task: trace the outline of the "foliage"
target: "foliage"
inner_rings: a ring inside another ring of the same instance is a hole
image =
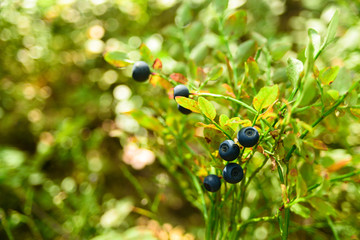
[[[0,3],[0,44],[2,51],[0,74],[0,184],[0,201],[0,239],[154,239],[182,237],[186,239],[265,239],[269,238],[298,239],[348,239],[359,235],[358,208],[360,143],[359,106],[359,50],[357,34],[359,26],[358,2],[344,1],[329,4],[325,1],[148,1],[82,1],[4,1]],[[237,185],[224,184],[217,193],[206,192],[201,182],[209,174],[220,175],[225,163],[218,155],[217,149],[224,139],[235,139],[238,129],[254,125],[260,132],[260,144],[247,150],[243,148],[237,161],[244,168],[244,179]],[[147,61],[153,72],[148,83],[138,83],[130,80],[132,63],[139,60]],[[191,91],[191,98],[172,98],[172,88],[178,84],[186,84]],[[177,103],[195,112],[187,116],[181,114],[176,108]]]

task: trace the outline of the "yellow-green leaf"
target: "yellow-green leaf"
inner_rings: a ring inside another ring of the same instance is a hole
[[[309,202],[312,206],[313,207],[320,213],[326,216],[329,215],[337,216],[336,215],[336,211],[332,205],[327,201],[322,200],[321,198],[316,197],[309,199]]]
[[[229,117],[227,115],[223,114],[221,114],[219,118],[219,122],[222,127],[224,126],[229,119]]]
[[[154,57],[153,57],[151,52],[150,50],[145,44],[141,44],[140,49],[140,53],[142,57],[145,61],[145,62],[149,62],[149,63],[154,61]]]
[[[216,112],[215,108],[209,101],[202,97],[199,97],[198,102],[201,112],[207,117],[212,120],[216,117]]]
[[[192,99],[184,97],[178,96],[180,97],[176,97],[176,102],[183,107],[192,111],[192,112],[201,113],[198,102]]]
[[[141,111],[133,111],[135,112],[131,112],[131,116],[143,127],[157,132],[161,132],[163,130],[163,126],[162,125],[156,117],[150,116],[147,115]]]
[[[114,52],[106,52],[104,55],[104,57],[105,61],[106,61],[112,65],[119,68],[123,68],[131,64],[130,60],[127,58],[127,54],[122,52],[116,51],[112,51]]]
[[[220,66],[216,66],[218,67],[214,67],[210,72],[208,75],[208,81],[212,81],[217,79],[220,78],[223,72],[223,68]]]
[[[305,218],[305,219],[310,217],[310,213],[311,213],[309,208],[306,207],[301,205],[298,203],[295,204],[290,207],[291,211],[304,218]]]
[[[250,120],[241,120],[240,117],[236,117],[229,119],[225,124],[225,126],[228,126],[231,127],[235,132],[241,124],[242,128],[243,127],[251,126],[252,124]]]
[[[268,87],[268,86],[261,88],[257,95],[255,96],[253,100],[253,104],[254,108],[258,111],[260,111],[264,108],[268,107],[269,106],[275,101],[278,99],[279,93],[279,89],[278,85],[273,85],[275,86]]]
[[[319,78],[322,84],[328,85],[332,83],[336,78],[340,69],[339,66],[335,66],[333,67],[329,67],[325,68],[320,71]]]
[[[246,30],[247,18],[247,14],[245,10],[239,10],[229,16],[226,20],[224,26],[224,33],[228,36],[233,35],[237,37],[240,37],[245,34]]]
[[[350,108],[350,112],[356,117],[360,119],[360,109],[358,108]]]

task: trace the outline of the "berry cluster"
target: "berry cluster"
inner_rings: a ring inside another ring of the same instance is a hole
[[[224,160],[228,161],[232,161],[237,159],[240,153],[240,149],[239,145],[232,140],[225,140],[220,144],[219,149],[219,154]],[[257,130],[253,127],[245,127],[240,130],[237,135],[238,142],[244,147],[252,147],[256,145],[259,139],[259,134]],[[242,180],[244,175],[242,167],[236,163],[228,163],[224,168],[222,174],[223,179],[227,182],[232,184],[236,184]],[[150,69],[147,63],[139,61],[134,64],[132,71],[132,75],[133,79],[137,81],[142,82],[146,81],[149,77],[151,73]],[[219,190],[221,186],[221,180],[217,175],[211,174],[204,178],[203,184],[206,190],[211,192],[215,192]],[[178,96],[180,96],[188,98],[190,94],[188,88],[184,85],[181,84],[174,87],[174,99]],[[178,104],[177,107],[180,112],[184,114],[190,114],[191,110],[185,108]]]
[[[259,134],[257,130],[253,127],[245,127],[240,130],[237,135],[238,141],[243,147],[252,147],[256,145],[259,139]],[[234,141],[230,140],[225,140],[220,144],[219,149],[219,154],[223,159],[227,161],[232,161],[239,157],[240,151],[240,147]],[[236,163],[228,163],[224,168],[222,174],[223,179],[227,182],[233,184],[240,182],[244,176],[242,167]],[[215,192],[219,190],[221,186],[221,182],[219,177],[215,175],[211,174],[204,178],[203,182],[205,189],[211,192]]]
[[[138,61],[133,65],[132,72],[132,76],[135,81],[142,82],[146,81],[149,77],[151,73],[150,69],[147,63],[143,61]],[[188,98],[190,93],[189,92],[188,88],[184,85],[180,84],[181,85],[177,85],[174,89],[174,100],[176,96],[180,96]],[[177,107],[180,112],[186,115],[190,114],[192,110],[185,108],[178,104]]]

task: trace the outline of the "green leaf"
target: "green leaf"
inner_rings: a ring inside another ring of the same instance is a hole
[[[297,203],[295,204],[290,207],[291,211],[302,217],[306,219],[310,217],[310,213],[311,213],[310,209]]]
[[[309,199],[309,202],[320,214],[325,215],[331,215],[336,216],[336,211],[332,205],[328,202],[321,199],[321,198],[316,197]]]
[[[351,73],[344,67],[340,69],[337,75],[337,76],[331,85],[331,89],[337,90],[341,96],[342,95],[345,94],[348,90],[352,84],[352,77]]]
[[[223,72],[223,67],[219,66],[217,66],[213,68],[208,75],[208,81],[212,81],[217,79],[221,77]]]
[[[296,183],[296,192],[297,198],[304,196],[307,192],[307,187],[306,183],[303,179],[301,175],[302,174],[298,174],[297,180]]]
[[[330,44],[335,38],[336,33],[339,21],[339,14],[338,10],[336,10],[331,20],[330,21],[329,25],[325,39],[325,40],[321,48],[323,49],[324,48]]]
[[[247,14],[246,11],[242,10],[239,10],[232,14],[225,20],[224,29],[224,34],[228,36],[240,37],[244,35],[246,31],[247,18]]]
[[[290,57],[287,62],[288,64],[286,71],[288,79],[292,82],[293,86],[297,86],[298,85],[298,81],[300,77],[300,73],[302,72],[304,68],[303,64],[300,60]]]
[[[175,21],[176,25],[180,27],[184,27],[185,26],[191,22],[192,18],[191,8],[188,2],[183,2],[183,4],[178,8],[176,12]]]
[[[159,120],[154,117],[146,115],[144,112],[140,111],[133,111],[135,112],[131,112],[131,116],[144,128],[152,130],[156,132],[161,132],[163,128],[162,124],[159,121]]]
[[[250,57],[249,57],[246,62],[245,65],[246,72],[249,77],[254,80],[257,80],[260,73],[259,67],[257,63],[254,58]]]
[[[212,120],[214,120],[216,116],[216,112],[215,108],[209,101],[202,97],[199,97],[198,101],[199,105],[200,108],[202,113],[207,117]]]
[[[339,72],[340,68],[339,66],[335,66],[333,67],[329,67],[325,68],[320,71],[319,78],[322,84],[328,85],[332,83],[336,78]]]
[[[257,95],[255,96],[253,100],[253,104],[254,108],[258,111],[260,111],[264,108],[268,107],[269,106],[275,101],[278,99],[279,93],[279,89],[278,85],[275,85],[270,87],[268,86],[261,88]]]
[[[186,30],[185,35],[185,37],[189,43],[194,43],[198,42],[198,41],[204,33],[205,28],[202,22],[198,21],[194,21],[196,22],[191,22],[190,26],[189,27],[184,30]]]
[[[223,114],[221,114],[219,118],[219,122],[222,127],[224,126],[229,119],[229,117],[227,115]]]
[[[316,80],[313,78],[312,77],[308,77],[305,81],[302,93],[301,94],[299,102],[299,106],[307,106],[311,104],[314,100],[316,96],[319,96],[318,91],[318,89],[316,85]]]
[[[289,44],[289,41],[280,40],[282,41],[274,41],[270,46],[270,53],[273,59],[273,60],[277,61],[281,59],[291,48],[292,46],[290,42]]]
[[[335,90],[331,89],[326,92],[328,96],[329,95],[334,101],[338,100],[339,96],[339,92]]]
[[[226,9],[228,6],[228,0],[214,0],[213,3],[216,11],[219,15],[223,14],[223,13]]]
[[[126,53],[121,52],[117,51],[112,51],[114,52],[106,52],[104,55],[104,57],[105,61],[116,67],[121,68],[123,68],[131,64],[131,62],[128,58]]]
[[[244,127],[249,126],[253,125],[252,124],[251,121],[247,119],[245,120],[241,120],[240,117],[236,117],[229,119],[225,124],[225,126],[227,126],[231,127],[234,131],[238,130],[238,129],[240,125]]]
[[[197,64],[204,60],[205,58],[208,54],[208,48],[205,42],[202,42],[193,48],[190,54],[190,58],[194,60]]]
[[[320,50],[321,38],[317,31],[311,28],[308,30],[308,34],[311,42],[314,49],[313,52],[313,56],[315,56],[319,51]]]
[[[140,53],[142,57],[143,60],[144,58],[144,61],[149,63],[154,61],[154,57],[152,55],[150,50],[145,44],[141,44],[140,49]]]
[[[246,41],[241,44],[240,44],[235,53],[235,60],[237,63],[241,63],[245,62],[248,58],[254,54],[256,50],[256,44],[254,40],[250,40]]]
[[[318,33],[313,29],[309,29],[308,32],[309,40],[307,46],[305,50],[305,55],[306,59],[305,70],[306,73],[311,69],[313,68],[314,58],[314,47],[312,37],[316,33]]]
[[[198,102],[192,99],[184,97],[178,96],[180,97],[176,97],[176,102],[183,107],[192,111],[192,112],[201,113]]]

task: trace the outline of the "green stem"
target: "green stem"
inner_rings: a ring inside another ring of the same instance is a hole
[[[265,165],[268,159],[269,158],[265,158],[261,166],[258,167],[252,174],[248,179],[248,180],[245,185],[245,189],[247,188],[251,181],[255,176]]]
[[[146,199],[151,206],[151,201],[150,197],[146,194],[142,187],[142,186],[137,179],[128,169],[125,165],[121,164],[120,163],[120,168],[124,175],[135,188],[141,198]]]
[[[207,118],[205,115],[206,118],[210,120],[217,128],[225,134],[228,138],[229,139],[231,140],[233,138],[223,129],[221,129],[223,128],[219,125],[213,120],[209,118]]]
[[[352,172],[342,175],[335,177],[331,179],[330,178],[330,182],[334,182],[341,181],[347,178],[358,175],[360,174],[360,170],[358,170],[353,172]],[[310,191],[320,186],[322,184],[318,183],[316,184],[315,184],[311,186],[306,190],[309,191]]]
[[[285,218],[284,222],[283,231],[282,240],[287,240],[288,238],[288,231],[290,220],[290,210],[291,209],[287,208],[285,210]]]
[[[277,219],[278,215],[279,214],[277,214],[273,216],[269,216],[254,218],[250,219],[242,222],[242,223],[238,225],[238,229],[242,229],[244,228],[248,225],[253,223],[264,222],[272,221]]]
[[[340,239],[336,230],[334,224],[331,219],[330,216],[328,216],[326,217],[329,227],[330,225],[331,230],[332,230],[335,240],[340,240]]]
[[[8,223],[5,213],[3,209],[0,209],[0,221],[5,231],[7,236],[9,239],[10,240],[14,240],[14,237],[12,233],[8,224]]]
[[[219,94],[205,93],[197,93],[194,95],[203,96],[207,96],[211,97],[224,99],[230,101],[231,101],[247,109],[253,113],[253,114],[257,114],[258,113],[255,109],[243,102],[239,100],[228,96],[224,96]]]
[[[322,121],[323,119],[334,111],[335,111],[338,106],[343,102],[345,98],[352,90],[356,88],[359,83],[359,81],[356,81],[344,95],[338,100],[337,101],[329,110],[324,113],[322,113],[320,117],[311,125],[312,129],[314,127]],[[287,154],[284,160],[286,162],[288,162],[296,148],[296,145],[293,145],[290,150]],[[300,137],[300,139],[304,139],[305,137],[309,132],[309,130],[305,130],[303,134]]]

